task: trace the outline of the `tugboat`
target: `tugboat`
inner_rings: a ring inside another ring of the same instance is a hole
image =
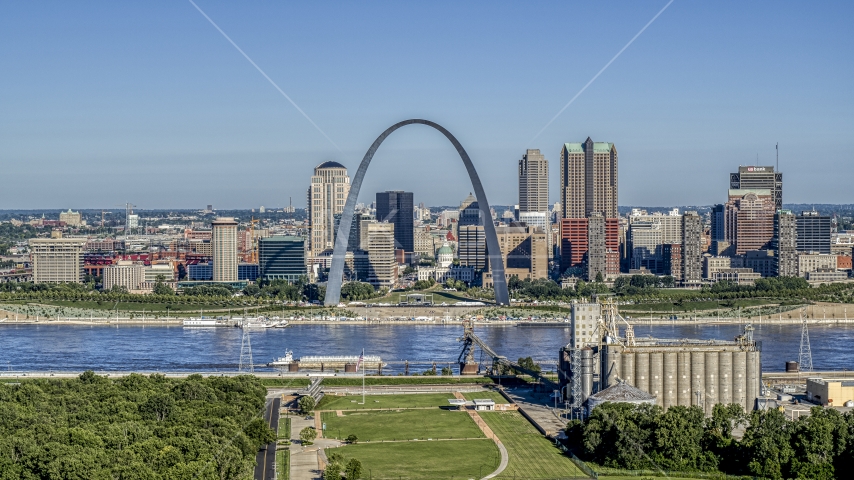
[[[285,355],[274,360],[267,365],[273,367],[286,367],[290,365],[290,364],[294,362],[292,351],[286,349]]]

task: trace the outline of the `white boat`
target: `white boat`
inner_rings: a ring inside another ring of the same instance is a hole
[[[320,368],[321,366],[329,368],[341,368],[348,364],[357,364],[359,360],[359,356],[308,356],[302,357],[298,360],[301,367],[308,368]],[[375,369],[379,366],[387,366],[383,362],[380,356],[372,355],[365,355],[362,360],[363,366]]]
[[[217,327],[217,321],[212,319],[191,318],[189,319],[185,319],[182,323],[183,327]]]
[[[270,363],[269,362],[269,366],[273,367],[282,366],[288,366],[294,362],[292,351],[286,349],[285,356],[277,358]]]
[[[237,318],[238,325],[244,328],[249,328],[253,329],[258,328],[281,328],[287,326],[287,322],[283,321],[271,320],[265,317],[248,317],[246,318]]]

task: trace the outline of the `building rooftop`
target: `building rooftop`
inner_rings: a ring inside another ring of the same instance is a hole
[[[602,142],[593,142],[594,153],[606,153],[610,152],[613,147],[614,143]],[[565,143],[564,148],[570,153],[584,153],[583,142],[579,142],[577,143]]]
[[[324,168],[342,168],[346,169],[346,167],[339,163],[334,161],[328,161],[322,163],[316,167],[317,169]]]
[[[617,402],[645,401],[654,400],[656,397],[644,391],[623,382],[614,385],[592,395],[588,397],[600,401]]]

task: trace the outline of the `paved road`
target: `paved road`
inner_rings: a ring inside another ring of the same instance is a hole
[[[254,475],[254,480],[276,480],[275,470],[277,439],[273,443],[268,444],[257,453],[256,458],[256,465]],[[268,399],[265,408],[264,419],[273,430],[277,433],[281,400],[282,399],[278,398]]]

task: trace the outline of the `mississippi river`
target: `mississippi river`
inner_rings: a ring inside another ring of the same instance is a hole
[[[190,372],[236,371],[240,359],[242,330],[235,328],[185,328],[177,326],[123,326],[11,325],[0,325],[0,369],[18,371],[77,371],[92,369],[97,371]],[[384,361],[407,360],[411,362],[410,372],[422,372],[435,360],[439,368],[457,360],[461,344],[456,340],[464,333],[460,325],[296,325],[282,329],[251,330],[250,336],[254,364],[266,364],[291,349],[295,358],[310,355],[358,355],[364,347],[366,355],[380,355]],[[499,354],[511,359],[530,356],[537,360],[556,360],[559,348],[569,342],[569,328],[555,327],[476,326],[476,333]],[[813,363],[816,370],[854,369],[854,325],[811,326],[810,335]],[[762,344],[762,362],[764,371],[783,371],[785,361],[798,359],[801,331],[798,325],[756,325],[755,336]],[[638,326],[634,327],[636,337],[720,339],[731,340],[741,332],[741,327],[733,325],[707,326]],[[402,372],[403,365],[392,363],[382,372],[388,374]],[[544,370],[555,368],[547,365]]]

